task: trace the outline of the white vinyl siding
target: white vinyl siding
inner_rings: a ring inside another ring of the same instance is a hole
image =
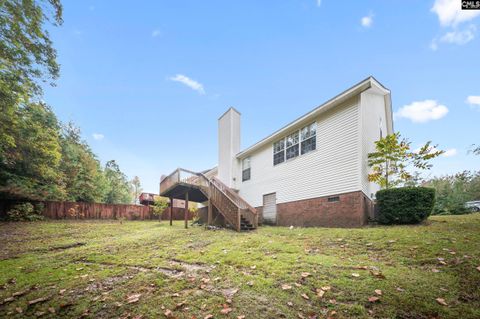
[[[389,133],[386,125],[387,121],[386,117],[385,100],[384,95],[375,93],[371,90],[367,90],[361,94],[360,112],[361,116],[361,130],[362,134],[361,141],[361,153],[360,168],[362,172],[362,191],[369,197],[380,189],[378,185],[368,181],[368,175],[371,170],[368,164],[368,153],[375,151],[375,141],[379,140],[381,133],[384,137]]]
[[[273,144],[266,145],[250,155],[251,166],[255,168],[255,174],[248,183],[239,186],[239,194],[254,207],[263,206],[263,195],[267,194],[276,193],[276,203],[282,203],[361,190],[361,171],[358,163],[360,156],[359,110],[358,97],[349,100],[333,109],[320,114],[316,119],[316,149],[279,165],[274,165],[272,160],[274,149]],[[290,134],[312,123],[311,119],[308,123],[302,123],[291,131]]]

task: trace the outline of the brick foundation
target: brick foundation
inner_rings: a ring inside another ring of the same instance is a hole
[[[368,222],[368,218],[373,216],[373,204],[371,200],[360,191],[309,199],[277,204],[277,218],[276,225],[281,226],[318,227],[360,227],[364,225]],[[339,201],[331,202],[327,199],[338,196]],[[262,215],[262,207],[256,207],[261,217]]]

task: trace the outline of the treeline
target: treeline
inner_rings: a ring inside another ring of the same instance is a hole
[[[72,123],[62,124],[48,106],[43,103],[30,103],[22,105],[18,105],[10,120],[9,134],[12,142],[2,147],[0,166],[0,191],[3,197],[16,198],[25,198],[35,200],[57,200],[114,203],[130,203],[132,199],[131,185],[115,161],[109,161],[103,168],[86,142],[82,140],[79,128]]]
[[[0,178],[0,197],[19,198],[38,200],[60,200],[113,203],[130,203],[132,199],[130,183],[114,161],[109,161],[103,168],[88,145],[81,138],[79,129],[70,123],[65,125],[60,122],[47,104],[42,101],[42,86],[46,84],[54,84],[59,75],[59,66],[57,62],[57,55],[45,27],[45,22],[57,26],[62,24],[62,6],[60,1],[47,0],[25,1],[6,0],[0,2]]]
[[[477,200],[480,200],[480,171],[464,171],[451,175],[447,175],[430,179],[423,182],[421,186],[432,187],[436,190],[436,199],[433,214],[463,214],[471,212],[471,210],[465,207],[465,202]]]

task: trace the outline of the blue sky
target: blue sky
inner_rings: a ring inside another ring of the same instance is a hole
[[[217,119],[230,105],[242,112],[242,148],[247,147],[368,76],[373,75],[392,91],[393,107],[396,113],[395,128],[411,140],[414,147],[431,139],[450,155],[436,159],[431,174],[436,175],[480,168],[480,158],[466,153],[471,144],[480,144],[479,126],[480,122],[480,11],[460,12],[454,0],[408,1],[335,1],[331,0],[237,1],[143,1],[137,2],[77,1],[64,1],[64,25],[50,30],[61,65],[61,76],[55,88],[45,88],[45,99],[54,109],[62,121],[72,120],[81,127],[83,135],[102,162],[115,158],[128,177],[139,176],[146,191],[157,192],[160,175],[169,173],[177,167],[201,170],[217,165]]]

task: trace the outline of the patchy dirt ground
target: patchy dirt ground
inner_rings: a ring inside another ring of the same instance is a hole
[[[297,228],[263,227],[253,233],[237,233],[225,230],[209,231],[196,227],[184,230],[182,221],[171,227],[165,222],[67,221],[55,221],[31,223],[0,223],[0,317],[85,318],[375,318],[480,318],[480,214],[464,216],[432,217],[426,225],[353,229]]]

